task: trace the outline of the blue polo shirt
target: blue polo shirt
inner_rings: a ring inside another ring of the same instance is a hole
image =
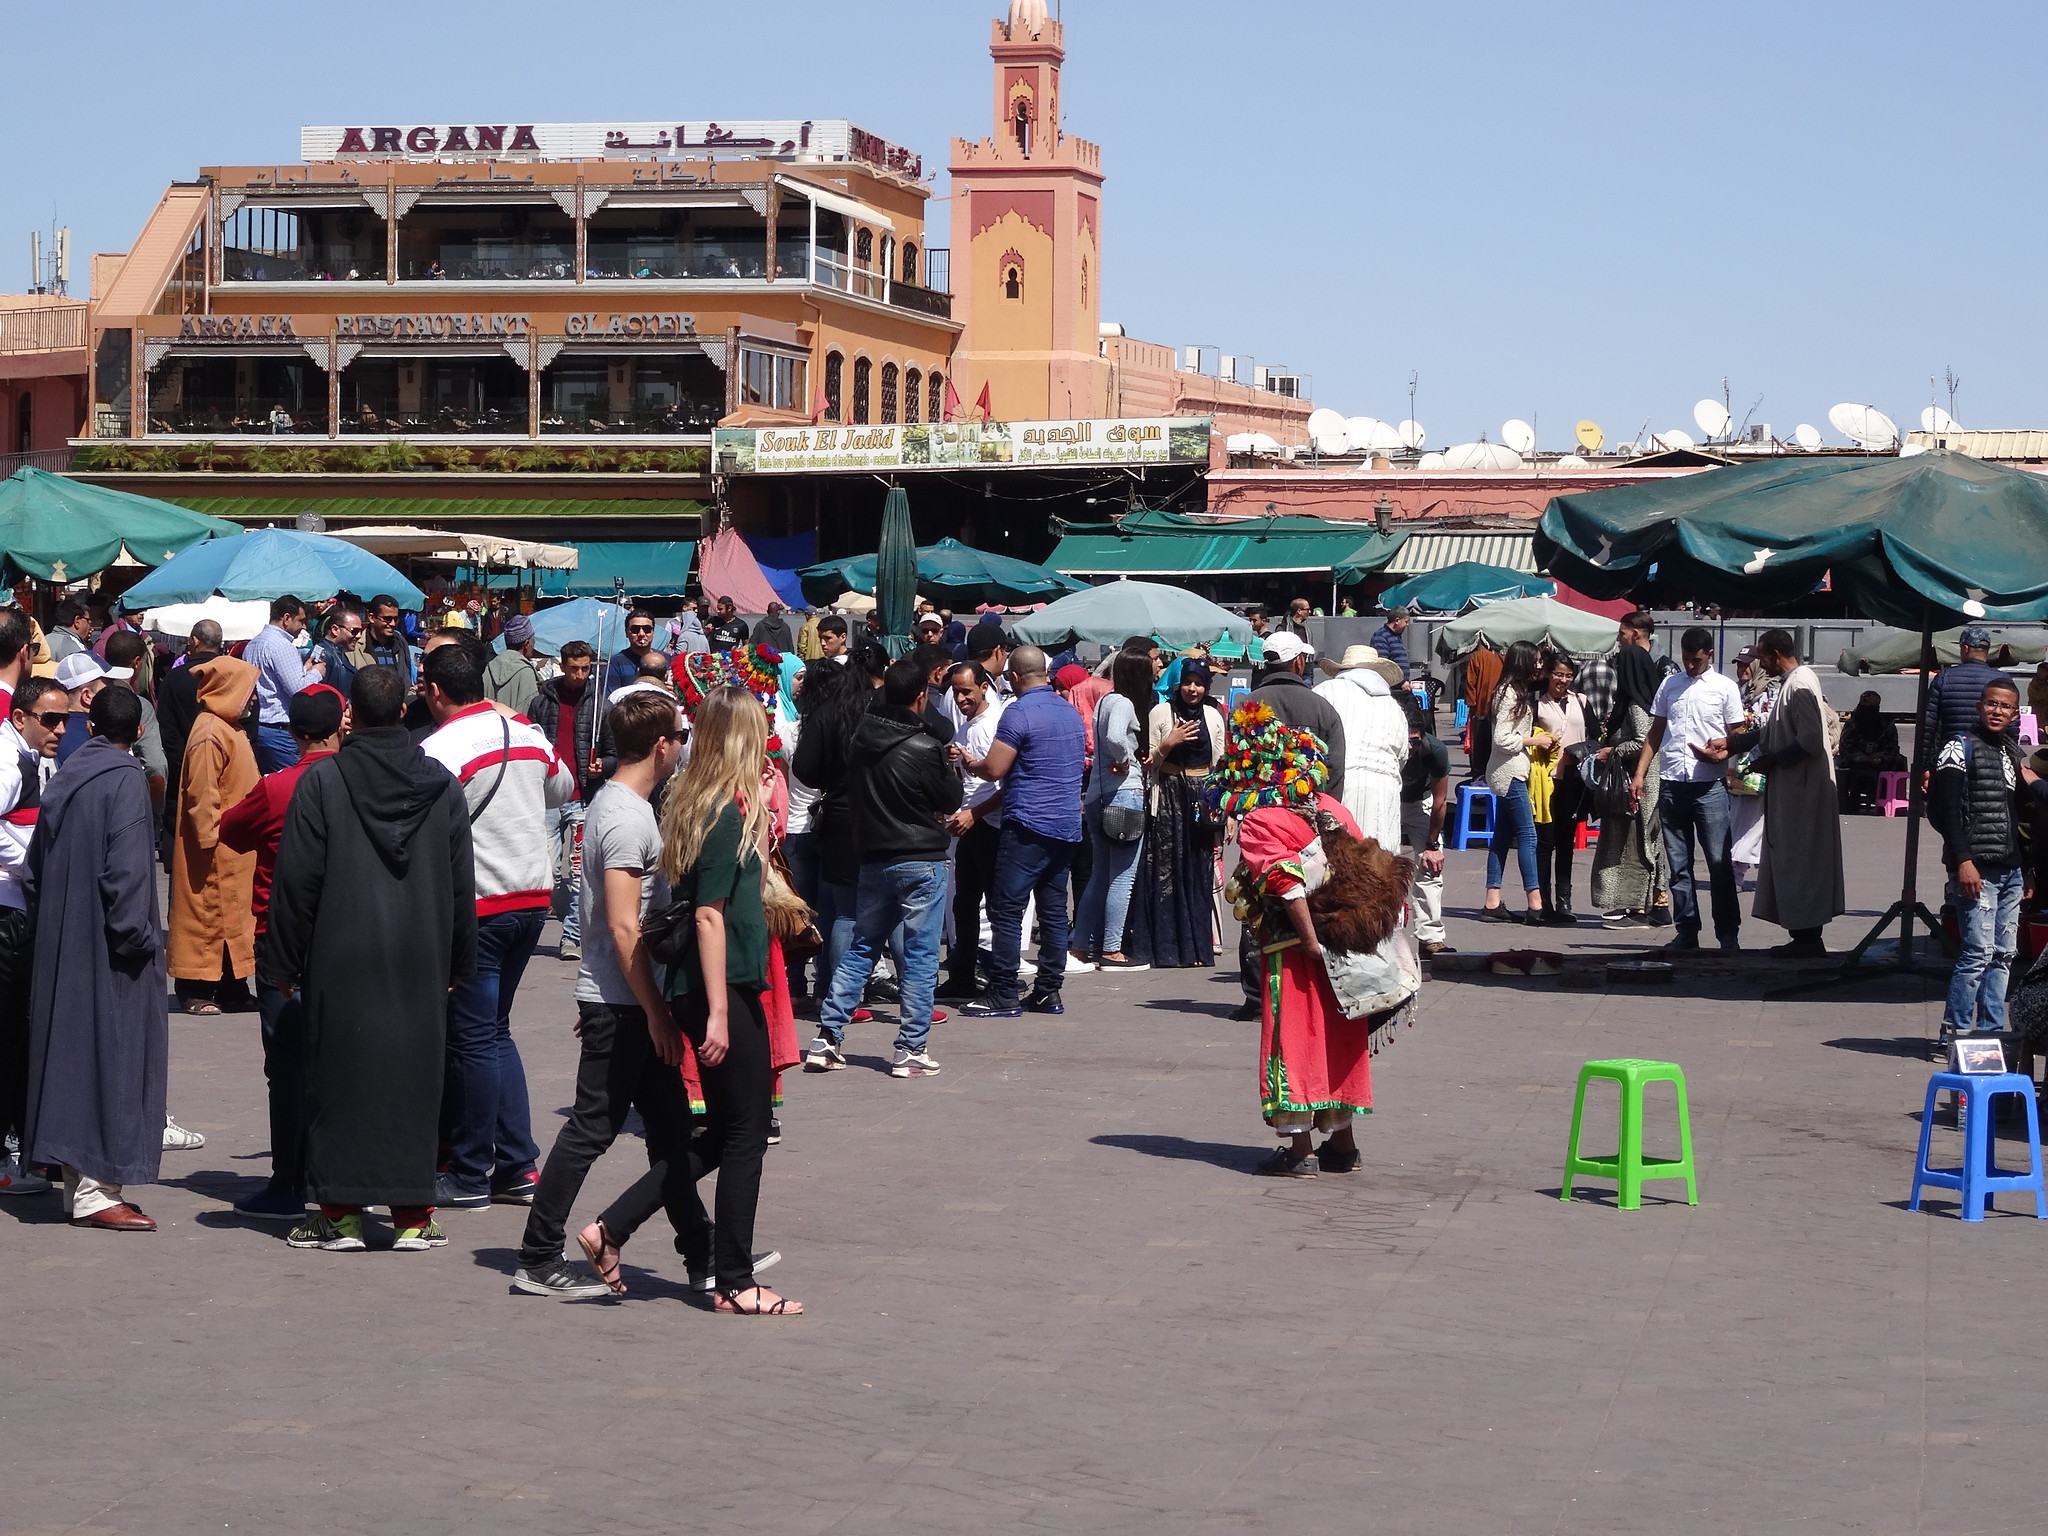
[[[1003,780],[1005,824],[1017,825],[1048,838],[1077,843],[1082,837],[1081,798],[1085,745],[1083,726],[1078,712],[1050,685],[1034,688],[1014,698],[1004,710],[994,738],[1015,748],[1017,760]]]

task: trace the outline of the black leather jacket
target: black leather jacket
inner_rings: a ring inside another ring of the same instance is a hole
[[[617,768],[608,710],[598,734],[599,774],[588,774],[595,709],[600,693],[599,679],[594,675],[585,685],[580,700],[576,703],[574,727],[577,759],[571,766],[579,780],[581,800],[587,804],[600,786]],[[553,746],[556,740],[562,702],[559,693],[560,678],[551,678],[541,684],[531,709],[531,718]]]
[[[862,720],[854,736],[850,796],[856,845],[861,863],[886,864],[917,860],[945,860],[951,838],[943,822],[962,802],[962,783],[947,761],[945,750],[916,712],[898,707],[878,706]]]

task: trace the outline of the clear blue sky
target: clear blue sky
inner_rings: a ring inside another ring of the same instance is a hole
[[[1691,404],[1729,382],[1738,419],[1751,408],[1782,435],[1843,399],[1872,402],[1910,426],[1945,367],[1961,376],[1955,415],[1970,427],[2047,427],[2038,174],[2048,7],[2014,3],[1637,3],[1177,4],[1068,0],[1067,127],[1105,148],[1105,314],[1147,340],[1208,343],[1312,374],[1318,400],[1348,414],[1405,415],[1408,372],[1420,371],[1418,414],[1439,447],[1534,416],[1544,447],[1564,447],[1578,417],[1598,418],[1612,439],[1692,424]],[[855,10],[804,0],[745,6],[498,3],[363,7],[114,1],[96,8],[7,6],[8,89],[0,95],[0,288],[24,285],[28,230],[58,211],[84,252],[124,248],[166,184],[203,164],[292,160],[300,123],[845,116],[944,165],[949,136],[988,130],[987,0],[907,0]]]

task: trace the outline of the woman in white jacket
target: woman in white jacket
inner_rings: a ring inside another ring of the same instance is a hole
[[[1537,721],[1536,698],[1544,682],[1540,651],[1532,642],[1515,642],[1505,654],[1500,685],[1494,697],[1492,746],[1486,774],[1487,787],[1495,797],[1493,830],[1489,842],[1487,887],[1482,917],[1489,920],[1541,924],[1543,916],[1535,824],[1528,794],[1529,750],[1546,750],[1555,740]],[[1513,841],[1525,891],[1526,915],[1518,916],[1504,907],[1501,896],[1505,848]]]
[[[1400,812],[1401,774],[1409,749],[1407,720],[1391,690],[1403,680],[1399,667],[1365,644],[1348,647],[1333,669],[1334,675],[1313,690],[1337,709],[1344,730],[1343,803],[1364,834],[1392,852],[1401,847]]]

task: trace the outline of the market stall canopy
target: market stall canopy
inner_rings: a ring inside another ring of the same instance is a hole
[[[1474,562],[1464,562],[1415,577],[1384,590],[1377,599],[1384,610],[1396,607],[1418,608],[1424,611],[1457,614],[1472,606],[1531,596],[1554,596],[1558,585],[1548,579],[1497,566]]]
[[[1901,631],[1839,653],[1838,670],[1851,676],[1866,673],[1898,673],[1919,667],[1921,659],[1921,635]],[[1994,631],[1989,661],[1995,668],[2037,664],[2048,657],[2048,649],[2039,640],[2005,636]],[[1936,662],[1945,667],[1961,661],[1959,642],[1961,627],[1934,632],[1933,645]]]
[[[1533,531],[1439,531],[1412,533],[1384,568],[1388,575],[1407,576],[1439,570],[1459,563],[1478,562],[1530,575],[1538,569],[1533,550]]]
[[[859,614],[864,615],[874,610],[877,606],[876,599],[870,594],[848,590],[830,601],[827,606],[844,614]]]
[[[211,620],[220,625],[224,642],[232,644],[253,639],[269,621],[268,600],[236,601],[215,595],[200,602],[165,605],[143,611],[139,620],[141,629],[169,638],[188,638],[194,626],[202,621]]]
[[[911,644],[910,631],[917,595],[917,551],[914,545],[907,491],[898,485],[890,488],[885,498],[873,586],[883,636],[892,656],[903,656]]]
[[[579,560],[575,547],[461,531],[447,531],[403,525],[337,527],[329,531],[332,536],[383,557],[410,555],[463,563],[498,570],[526,569],[575,570]]]
[[[570,540],[580,560],[572,570],[553,570],[541,577],[542,596],[612,597],[622,579],[627,597],[684,597],[696,547],[695,541],[608,541]]]
[[[769,602],[780,602],[779,596],[764,575],[754,555],[737,529],[729,526],[705,542],[699,552],[701,589],[710,598],[730,596],[739,612],[766,613]]]
[[[394,597],[402,608],[417,609],[425,604],[425,595],[387,562],[334,536],[268,528],[192,546],[138,582],[122,599],[132,609],[201,601],[215,594],[234,600],[269,600],[288,593],[310,603],[347,590],[365,598],[383,593]]]
[[[241,535],[239,526],[166,502],[70,480],[62,476],[26,466],[0,484],[0,571],[10,583],[25,575],[61,583],[80,581],[110,566],[125,553],[136,562],[153,567],[199,542]]]
[[[1114,647],[1133,635],[1151,635],[1167,648],[1177,650],[1227,639],[1247,645],[1252,637],[1249,621],[1191,592],[1169,585],[1122,580],[1074,593],[1014,622],[1008,627],[1022,641],[1054,650],[1082,640]]]
[[[1694,600],[1762,607],[1804,596],[1832,571],[1832,587],[1865,616],[1918,631],[1928,608],[1951,623],[2028,621],[2048,618],[2048,486],[2035,474],[1937,449],[1909,457],[1851,455],[1773,459],[1634,485],[1553,498],[1538,524],[1537,556],[1544,569],[1593,597],[1636,595],[1652,586]]]
[[[535,633],[536,650],[545,655],[558,656],[564,643],[581,640],[594,646],[597,652],[597,676],[601,681],[608,660],[626,645],[624,627],[627,609],[611,602],[585,597],[535,611],[531,616]]]
[[[1344,570],[1337,579],[1352,583],[1387,564],[1408,536],[1405,531],[1377,534],[1371,524],[1282,515],[1225,521],[1195,519],[1171,512],[1140,509],[1124,515],[1111,525],[1078,528],[1065,534],[1046,564],[1066,575],[1181,576],[1196,574],[1316,574]]]
[[[1047,566],[977,549],[948,537],[917,549],[917,590],[921,596],[958,607],[977,604],[1015,604],[1050,600],[1082,589],[1086,584]],[[799,572],[807,599],[822,604],[843,590],[873,591],[877,557],[868,555],[821,562]]]
[[[1487,604],[1436,628],[1435,643],[1438,656],[1448,663],[1472,652],[1482,641],[1496,651],[1518,641],[1547,644],[1580,658],[1606,654],[1618,644],[1619,621],[1573,608],[1550,597],[1536,596]]]

